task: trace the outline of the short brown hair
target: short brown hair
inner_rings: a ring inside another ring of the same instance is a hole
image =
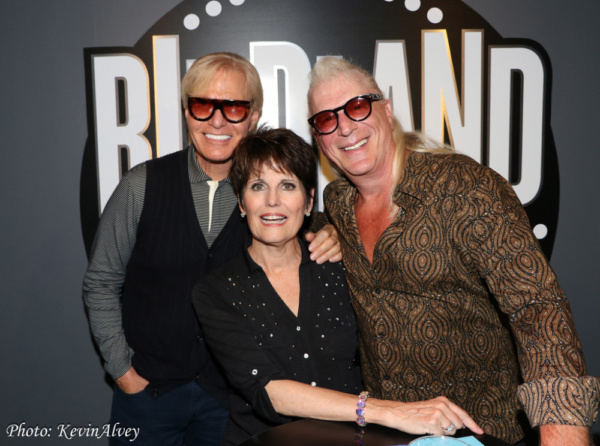
[[[311,145],[292,131],[284,128],[272,129],[261,125],[256,133],[250,134],[240,141],[234,153],[232,160],[232,166],[229,177],[236,195],[241,199],[243,190],[251,177],[259,174],[264,166],[268,166],[279,172],[285,172],[295,175],[302,184],[306,194],[307,201],[312,197],[311,193],[317,188],[317,171],[316,154]]]

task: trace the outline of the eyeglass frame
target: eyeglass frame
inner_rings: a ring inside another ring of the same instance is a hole
[[[351,120],[356,122],[360,122],[365,120],[371,115],[372,111],[372,103],[379,101],[384,99],[382,95],[378,94],[365,94],[354,97],[350,99],[343,105],[334,109],[323,110],[315,114],[308,119],[309,125],[320,135],[327,135],[332,133],[336,131],[339,126],[339,120],[338,111],[343,110],[345,115]],[[367,115],[363,118],[359,119],[355,119],[350,116],[347,111],[346,108],[351,102],[358,99],[367,99],[369,104],[369,111]],[[317,129],[314,123],[315,118],[320,114],[326,112],[330,112],[334,114],[336,118],[336,124],[334,128],[329,132],[322,132]]]
[[[230,123],[235,124],[243,122],[249,117],[252,109],[252,100],[248,101],[244,100],[215,99],[188,96],[188,110],[191,117],[197,121],[206,122],[212,118],[217,110],[221,110],[222,117]],[[194,115],[190,102],[197,99],[209,102],[213,106],[213,110],[207,118],[200,118]],[[239,120],[233,120],[227,117],[223,107],[228,104],[235,103],[242,106],[246,109],[244,117]]]

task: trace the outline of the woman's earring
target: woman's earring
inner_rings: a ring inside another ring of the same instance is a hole
[[[309,217],[311,214],[310,210],[309,212],[308,210],[305,214],[306,217]]]
[[[241,218],[245,218],[246,217],[246,213],[242,211],[240,214],[241,216]]]

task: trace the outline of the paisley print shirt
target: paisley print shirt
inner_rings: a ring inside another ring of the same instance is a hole
[[[350,292],[359,325],[360,349],[365,385],[374,397],[404,401],[417,401],[443,395],[462,407],[489,433],[512,443],[524,436],[518,420],[523,407],[532,426],[547,424],[592,425],[598,415],[600,384],[598,378],[587,376],[582,349],[575,330],[568,302],[531,229],[526,213],[510,185],[498,174],[463,155],[414,153],[409,156],[401,183],[395,189],[393,200],[401,209],[375,245],[372,264],[368,260],[361,242],[354,213],[356,190],[346,179],[336,180],[327,187],[324,196],[327,211],[340,236]]]

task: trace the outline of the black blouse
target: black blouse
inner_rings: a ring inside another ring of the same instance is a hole
[[[295,316],[274,290],[262,268],[253,261],[246,248],[230,261],[202,279],[194,288],[193,301],[207,344],[224,370],[230,384],[230,417],[225,433],[225,444],[236,444],[271,427],[291,421],[275,412],[264,387],[272,380],[287,379],[357,395],[362,388],[357,356],[358,344],[355,316],[350,303],[342,263],[328,263],[320,265],[310,260],[306,244],[301,240],[302,260],[299,268],[300,286],[299,316]]]

